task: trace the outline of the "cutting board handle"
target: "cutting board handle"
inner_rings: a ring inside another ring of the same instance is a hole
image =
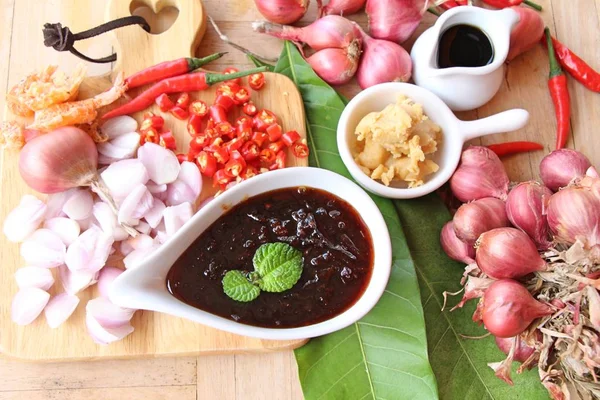
[[[117,61],[112,73],[124,72],[126,76],[157,63],[193,55],[201,40],[206,30],[206,15],[203,7],[202,0],[109,0],[104,20],[109,21],[130,15],[135,8],[142,6],[147,6],[157,15],[164,9],[168,7],[175,7],[179,11],[175,21],[166,31],[156,34],[146,32],[140,26],[130,26],[112,31],[116,39],[116,45]]]

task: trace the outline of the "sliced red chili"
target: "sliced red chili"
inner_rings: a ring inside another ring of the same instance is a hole
[[[177,119],[184,120],[188,118],[189,114],[187,108],[183,108],[178,106],[176,106],[170,110],[171,114],[177,118]]]
[[[308,157],[309,153],[309,150],[307,144],[302,142],[297,142],[299,143],[295,143],[292,147],[292,151],[294,155],[298,158],[304,158]]]
[[[214,155],[210,153],[205,151],[201,151],[196,158],[196,162],[202,174],[211,178],[215,173],[217,169],[217,161]]]
[[[159,130],[163,128],[165,122],[163,117],[161,116],[156,115],[152,113],[148,113],[148,114],[142,122],[141,127],[140,125],[140,130],[145,130],[149,128],[153,128]]]
[[[160,139],[159,144],[164,147],[171,150],[176,150],[176,141],[171,131],[165,131],[160,134]]]
[[[251,116],[251,117],[256,115],[257,111],[258,111],[255,105],[251,102],[248,102],[243,105],[243,109],[242,110],[246,115]]]
[[[249,101],[251,97],[251,95],[250,90],[244,87],[240,87],[240,88],[234,95],[234,100],[237,105],[241,105]]]
[[[240,175],[241,180],[246,180],[251,178],[259,174],[259,172],[257,168],[251,165],[247,165],[247,166],[244,170]]]
[[[158,144],[160,139],[158,131],[154,128],[149,128],[140,132],[140,145],[142,145],[149,142],[152,143]]]
[[[284,151],[279,151],[276,156],[275,161],[269,168],[270,170],[281,169],[285,168],[286,154]]]
[[[275,153],[277,153],[282,150],[285,146],[285,145],[282,140],[278,140],[278,141],[270,143],[267,148],[271,150]]]
[[[264,109],[259,111],[253,119],[255,129],[264,132],[271,125],[277,123],[277,118],[274,113],[268,110]]]
[[[226,148],[229,153],[231,153],[236,150],[238,150],[243,146],[244,142],[242,139],[236,137],[224,144],[223,147]]]
[[[203,149],[207,146],[211,144],[212,139],[210,136],[205,133],[199,133],[198,135],[193,138],[192,139],[189,144],[190,148],[196,151],[199,151]]]
[[[282,128],[279,124],[274,124],[270,125],[266,130],[266,134],[267,133],[269,137],[269,141],[273,142],[278,141],[281,137],[283,132]]]
[[[265,82],[265,78],[263,73],[255,73],[248,76],[248,82],[250,87],[254,90],[259,90],[264,86]]]
[[[216,134],[219,136],[230,136],[235,133],[233,128],[229,122],[220,122],[222,123],[218,123],[215,127]]]
[[[156,98],[155,103],[158,105],[159,109],[163,112],[167,112],[171,110],[175,105],[175,104],[166,93],[162,94]]]
[[[248,141],[241,147],[240,152],[241,154],[246,161],[251,161],[259,158],[260,150],[259,145],[252,141]]]
[[[265,142],[268,138],[268,136],[266,133],[256,131],[258,132],[254,132],[251,138],[251,140],[255,142],[259,147],[263,147],[263,146]]]
[[[282,135],[281,139],[287,147],[291,146],[294,143],[300,139],[300,134],[296,131],[288,131]]]
[[[229,67],[224,70],[223,71],[222,73],[227,75],[230,74],[239,72],[239,70],[233,67]],[[239,84],[237,85],[241,84],[241,78],[236,78],[225,82]]]
[[[236,103],[234,99],[234,98],[224,95],[218,95],[215,100],[214,104],[218,104],[224,108],[226,112],[230,111]]]
[[[233,178],[239,176],[242,172],[246,166],[246,164],[242,156],[236,151],[234,151],[230,159],[226,164],[224,168],[225,172],[228,176]],[[237,157],[236,155],[237,152]]]
[[[229,83],[225,83],[218,86],[216,92],[217,96],[220,95],[229,96],[227,97],[233,98],[236,92],[239,90],[240,86],[237,84],[233,82]]]
[[[224,148],[213,144],[213,145],[208,146],[206,149],[212,153],[219,164],[226,164],[230,157],[228,150]]]
[[[180,107],[184,109],[186,109],[189,107],[191,99],[189,93],[185,92],[182,92],[177,98],[175,104],[175,106]]]
[[[176,156],[180,164],[186,161],[189,161],[188,156],[188,154],[178,153]]]
[[[222,106],[217,104],[213,105],[209,108],[209,114],[215,123],[227,122],[227,113],[226,109]]]
[[[259,157],[260,161],[264,163],[269,165],[275,161],[276,155],[271,149],[266,148],[266,149],[261,150]]]
[[[208,113],[208,106],[204,101],[200,100],[195,100],[190,104],[189,109],[189,113],[192,115],[200,117],[205,117]]]
[[[197,115],[193,114],[192,114],[189,119],[188,121],[187,128],[188,133],[193,137],[199,135],[201,131],[201,127],[203,118]]]
[[[241,139],[241,140],[245,142],[251,139],[253,133],[251,128],[245,128],[238,126],[237,133],[237,137]]]
[[[214,173],[213,178],[213,186],[224,186],[228,184],[228,183],[233,179],[227,175],[224,169],[219,169]]]

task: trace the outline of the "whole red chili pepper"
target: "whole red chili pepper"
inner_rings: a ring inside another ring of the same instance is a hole
[[[448,0],[443,3],[439,4],[439,8],[440,7],[445,10],[450,10],[448,9],[454,8],[459,6],[458,2],[454,0]]]
[[[509,142],[497,144],[493,144],[486,146],[491,150],[499,156],[497,157],[502,157],[508,155],[521,153],[534,151],[539,150],[543,150],[543,145],[534,142],[522,141],[517,141],[515,142]]]
[[[125,83],[129,89],[135,88],[146,84],[155,82],[163,79],[188,73],[201,67],[202,66],[223,56],[225,52],[216,53],[203,58],[181,58],[176,60],[163,62],[140,71],[126,78]]]
[[[591,90],[596,92],[600,92],[600,72],[596,71],[589,65],[563,44],[556,39],[552,38],[555,53],[562,67],[566,70],[578,81]]]
[[[491,6],[498,8],[505,8],[514,6],[518,6],[522,4],[525,4],[539,11],[542,11],[542,6],[529,0],[483,0],[483,2]]]
[[[569,135],[570,113],[570,98],[568,90],[566,76],[562,70],[556,58],[551,36],[549,28],[545,28],[545,32],[548,50],[550,66],[550,71],[548,85],[554,105],[557,122],[557,131],[556,150],[565,147]]]
[[[233,74],[217,74],[202,72],[187,74],[165,79],[156,83],[129,102],[105,114],[102,118],[106,119],[122,115],[128,115],[143,110],[152,105],[157,97],[164,93],[173,93],[204,90],[213,84],[258,72],[267,70],[265,66]]]

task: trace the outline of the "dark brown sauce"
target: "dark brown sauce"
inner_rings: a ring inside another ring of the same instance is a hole
[[[442,33],[439,43],[438,50],[438,68],[463,67],[480,67],[492,63],[494,56],[494,49],[491,41],[485,32],[474,26],[463,24],[459,24],[449,28]]]
[[[373,262],[373,247],[370,232],[354,208],[343,200],[327,192],[310,188],[287,188],[262,194],[248,199],[235,206],[216,221],[187,249],[171,268],[167,277],[167,287],[174,296],[187,304],[211,313],[249,325],[284,328],[304,326],[323,321],[340,314],[354,304],[364,291],[370,279]],[[262,292],[256,300],[246,303],[236,302],[225,295],[222,286],[222,279],[227,270],[253,271],[252,257],[260,245],[272,242],[285,242],[303,252],[303,274],[292,289],[279,293]]]

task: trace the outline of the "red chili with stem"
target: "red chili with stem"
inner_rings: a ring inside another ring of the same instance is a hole
[[[126,78],[125,83],[129,89],[135,88],[149,83],[153,83],[163,79],[188,73],[201,67],[206,64],[222,57],[226,52],[219,52],[203,58],[182,58],[175,60],[163,62],[140,71]]]
[[[265,66],[233,74],[217,74],[202,72],[187,74],[165,79],[155,84],[129,102],[105,114],[102,118],[106,119],[118,116],[132,114],[143,110],[152,105],[157,97],[164,93],[174,93],[205,90],[214,84],[235,78],[266,70]]]
[[[548,27],[545,31],[549,56],[550,70],[548,85],[552,99],[554,104],[557,123],[556,149],[561,149],[565,147],[568,138],[570,125],[570,98],[568,90],[566,76],[560,66],[556,58],[551,36]]]
[[[562,67],[570,73],[575,79],[594,92],[600,92],[600,72],[595,70],[583,60],[567,47],[556,39],[552,38],[555,53]]]
[[[508,155],[529,152],[539,150],[543,150],[543,145],[538,143],[525,141],[517,141],[513,142],[509,142],[497,144],[493,144],[486,146],[500,157]]]
[[[518,6],[522,4],[525,4],[539,11],[542,11],[542,6],[529,0],[483,0],[483,2],[489,5],[494,7],[503,9],[509,7]]]

